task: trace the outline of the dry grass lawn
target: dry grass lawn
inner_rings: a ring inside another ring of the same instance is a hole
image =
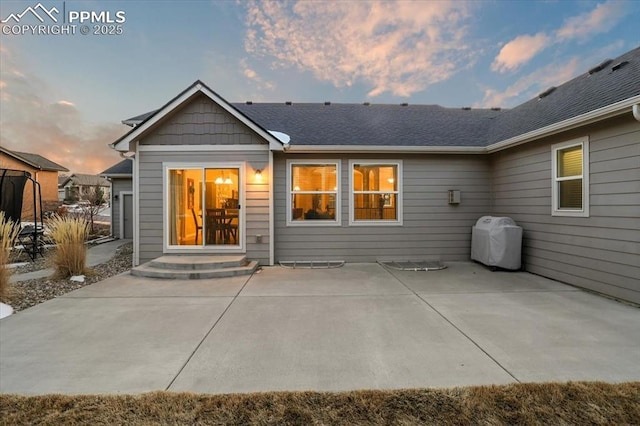
[[[640,382],[613,384],[594,382],[572,382],[568,383],[522,384],[444,389],[428,389],[385,391],[361,391],[334,393],[318,392],[278,392],[247,394],[213,395],[182,393],[156,392],[138,395],[69,396],[57,395],[32,396],[0,395],[1,424],[22,425],[130,424],[135,425],[165,424],[204,425],[210,424],[307,425],[359,424],[364,425],[400,424],[404,425],[423,424],[457,425],[464,424],[535,424],[574,425],[597,424],[640,425]]]

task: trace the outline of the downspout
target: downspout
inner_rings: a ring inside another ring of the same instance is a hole
[[[640,122],[640,104],[634,104],[632,108],[633,115],[636,120]]]

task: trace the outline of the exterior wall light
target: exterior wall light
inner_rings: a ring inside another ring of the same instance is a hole
[[[257,169],[255,172],[255,181],[260,182],[262,182],[262,171],[261,169]]]

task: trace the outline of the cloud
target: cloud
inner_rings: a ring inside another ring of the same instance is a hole
[[[610,0],[606,2],[599,4],[592,11],[567,19],[562,27],[557,30],[556,34],[559,41],[574,39],[583,41],[597,34],[606,32],[612,29],[626,13],[626,4],[618,0]]]
[[[550,37],[541,32],[533,36],[527,35],[519,36],[506,44],[502,48],[492,64],[491,68],[493,71],[504,72],[513,70],[527,62],[537,54],[548,46],[553,41]]]
[[[2,64],[0,71],[0,80],[3,84],[0,105],[2,112],[0,119],[0,145],[13,150],[36,153],[64,166],[74,172],[98,173],[120,160],[116,152],[106,145],[115,140],[128,130],[123,125],[101,123],[95,124],[87,123],[79,109],[70,100],[54,100],[48,85],[31,71],[20,64],[19,59],[8,48],[4,47],[0,52]]]
[[[294,3],[253,1],[247,4],[245,50],[252,54],[271,58],[273,68],[292,67],[312,73],[316,79],[332,83],[335,87],[348,87],[360,82],[370,86],[369,96],[376,96],[386,92],[399,96],[408,96],[449,78],[460,69],[472,66],[476,55],[465,40],[466,32],[465,22],[469,15],[469,3],[456,1],[422,2],[317,2],[303,1]]]
[[[576,39],[580,41],[584,41],[597,34],[606,32],[612,29],[626,13],[626,3],[618,0],[610,0],[596,6],[593,10],[567,19],[562,26],[550,35],[541,32],[535,35],[521,35],[506,43],[501,49],[491,66],[492,70],[502,73],[513,70],[526,63],[543,50],[552,45]]]
[[[579,58],[574,57],[569,60],[558,63],[550,64],[531,73],[519,79],[505,90],[500,92],[494,89],[485,89],[484,97],[482,101],[474,105],[474,107],[485,108],[500,106],[505,107],[516,105],[527,99],[532,97],[550,87],[559,85],[573,78],[582,68]]]
[[[276,87],[275,83],[269,81],[265,81],[264,79],[259,76],[257,72],[249,67],[245,58],[240,61],[240,66],[243,72],[243,75],[255,85],[259,89],[265,89],[272,90]]]

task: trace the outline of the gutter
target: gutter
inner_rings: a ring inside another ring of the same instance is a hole
[[[290,153],[384,153],[421,153],[444,154],[479,154],[486,153],[486,147],[460,146],[366,146],[325,145],[324,145],[290,145],[285,148],[285,152]]]

